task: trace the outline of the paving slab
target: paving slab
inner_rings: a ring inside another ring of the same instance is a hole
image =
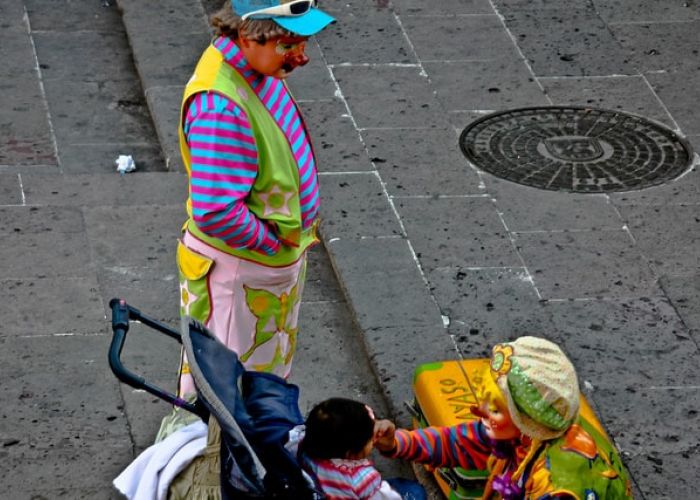
[[[2,87],[5,92],[0,101],[4,110],[0,124],[5,135],[3,143],[10,139],[12,135],[20,135],[24,137],[36,134],[48,135],[48,122],[46,108],[40,86],[37,81],[22,82],[14,79],[8,82],[3,82]]]
[[[577,368],[581,380],[588,381],[595,389],[636,388],[676,385],[696,385],[699,375],[692,373],[697,362],[697,347],[690,337],[689,332],[669,301],[662,297],[651,298],[645,297],[637,299],[589,300],[554,302],[548,304],[554,328],[562,335],[563,344]]]
[[[454,62],[425,62],[423,66],[429,77],[439,100],[448,111],[473,110],[497,110],[508,108],[546,105],[551,104],[522,59],[508,59],[504,58],[484,61]]]
[[[546,12],[551,9],[593,8],[593,3],[589,0],[582,2],[579,0],[493,0],[494,5],[501,14],[512,11],[518,12],[521,11],[534,11],[532,12],[542,11]]]
[[[655,0],[622,0],[614,2],[608,2],[595,0],[595,5],[598,13],[606,23],[650,23],[662,20],[666,22],[682,22],[700,18],[700,12],[697,5],[694,9],[690,2],[659,2]]]
[[[672,500],[678,498],[693,498],[697,493],[697,484],[686,471],[698,470],[700,466],[700,455],[696,452],[684,452],[680,453],[666,454],[651,453],[645,456],[638,456],[626,458],[625,463],[633,477],[642,478],[640,488],[636,490],[635,499],[640,497],[664,500]]]
[[[71,82],[63,80],[49,80],[45,86],[47,98],[50,104],[53,124],[60,145],[75,144],[134,143],[152,142],[156,141],[151,120],[141,87],[138,82],[130,81],[84,82]]]
[[[321,175],[319,179],[321,196],[321,212],[322,224],[321,229],[326,240],[338,237],[349,238],[388,236],[396,237],[401,235],[402,231],[378,177],[373,171],[366,173]]]
[[[630,230],[640,250],[649,260],[661,275],[674,275],[685,276],[697,274],[700,270],[700,205],[670,205],[649,207],[634,205],[620,206],[622,217],[627,221]],[[668,241],[673,241],[674,245],[669,245]]]
[[[415,198],[400,198],[395,201],[396,207],[406,228],[406,232],[423,268],[427,270],[449,266],[480,267],[502,267],[521,266],[522,263],[497,213],[495,203],[488,197],[478,196],[474,197]]]
[[[45,500],[57,498],[76,499],[115,500],[122,500],[124,497],[115,491],[111,491],[103,487],[93,488],[82,488],[66,487],[55,489],[26,489],[16,493],[18,496],[12,497],[21,500]]]
[[[120,32],[124,30],[119,12],[113,0],[98,1],[85,3],[68,0],[22,0],[25,5],[33,31],[87,31]]]
[[[700,198],[700,170],[695,166],[690,169],[678,178],[667,182],[661,185],[639,190],[608,194],[611,200],[615,206],[630,205],[643,205],[692,204],[697,203]]]
[[[655,388],[635,390],[622,389],[594,391],[593,397],[608,430],[623,451],[634,457],[653,457],[666,454],[685,453],[695,455],[697,446],[695,438],[699,429],[700,419],[697,415],[700,392],[696,387]],[[642,492],[661,479],[667,485],[670,498],[685,498],[674,493],[680,485],[673,485],[669,477],[660,478],[635,475],[635,479]]]
[[[88,207],[84,209],[85,223],[88,236],[91,242],[93,258],[96,266],[105,268],[124,267],[148,268],[155,272],[161,272],[166,275],[173,273],[173,265],[175,257],[176,243],[182,225],[185,219],[181,206],[102,207]]]
[[[340,66],[332,68],[334,75],[347,102],[358,128],[399,128],[414,127],[431,128],[445,125],[443,112],[435,100],[427,78],[422,75],[419,67],[373,66]]]
[[[422,16],[402,16],[402,24],[421,62],[487,60],[503,58],[510,59],[517,59],[518,55],[515,45],[503,28],[503,24],[500,18],[495,14],[470,16],[441,16],[433,21],[439,21],[440,29],[436,30],[435,25]]]
[[[561,8],[544,10],[540,12],[524,10],[510,10],[502,12],[505,18],[506,25],[518,42],[520,48],[537,76],[582,76],[625,75],[637,74],[638,70],[628,62],[626,53],[613,37],[605,24],[597,15],[592,7]]]
[[[105,325],[105,304],[99,294],[99,285],[95,277],[83,271],[83,276],[39,277],[26,277],[27,273],[14,270],[23,277],[1,279],[2,286],[0,312],[5,319],[0,327],[0,337],[30,336],[60,334],[68,335],[87,334],[102,331]],[[83,262],[88,261],[87,257],[83,255]],[[54,265],[60,265],[60,261],[56,261]]]
[[[426,125],[430,128],[441,127],[445,126],[443,111],[436,101],[414,97],[365,99],[348,97],[347,101],[359,129],[374,128],[412,128],[421,127]]]
[[[0,108],[4,110],[0,118],[0,131],[2,131],[0,142],[0,165],[56,165],[55,148],[48,119],[46,106],[41,89],[37,81],[24,82],[11,76],[9,82],[3,82],[0,97]]]
[[[700,24],[700,20],[676,22],[672,22],[667,18],[661,18],[664,22],[617,24],[610,24],[609,27],[614,37],[624,48],[628,58],[640,72],[679,70],[697,71],[700,67],[698,59],[698,53],[700,46],[697,35]]]
[[[460,355],[464,358],[490,358],[493,346],[502,342],[510,342],[524,335],[532,335],[546,339],[561,345],[561,336],[551,325],[545,303],[534,304],[529,312],[524,308],[519,310],[515,307],[505,311],[506,316],[502,318],[493,317],[463,323],[457,322],[451,323],[447,330],[453,336]],[[510,271],[504,269],[504,274]]]
[[[365,239],[356,240],[350,239],[330,240],[324,237],[328,242],[327,249],[335,270],[358,324],[363,331],[380,328],[402,327],[400,328],[425,327],[438,330],[443,328],[441,317],[439,310],[422,279],[406,240],[399,238]]]
[[[185,168],[180,156],[178,133],[178,123],[184,86],[153,87],[145,92],[149,110],[154,122],[156,134],[162,148],[167,170],[184,174]]]
[[[108,305],[112,298],[122,298],[146,312],[156,320],[169,323],[178,326],[180,311],[179,307],[180,289],[175,259],[173,254],[170,269],[162,269],[168,267],[165,261],[155,270],[150,267],[121,265],[122,266],[104,266],[97,270],[100,297],[103,304]],[[108,309],[107,314],[112,314]]]
[[[346,13],[365,14],[392,11],[394,4],[389,0],[359,0],[352,2],[348,2],[345,0],[329,0],[323,5],[323,10],[331,13],[334,17],[341,14]],[[334,29],[338,26],[334,26],[330,29]]]
[[[423,0],[402,0],[399,2],[394,2],[393,7],[396,12],[401,15],[454,15],[458,16],[492,14],[494,11],[489,0],[442,0],[441,2],[428,5]]]
[[[489,193],[496,201],[496,205],[506,227],[511,231],[552,231],[608,229],[622,229],[623,223],[616,208],[611,204],[608,195],[577,194],[542,190],[502,180],[489,175],[484,177]]]
[[[122,21],[134,42],[139,38],[150,37],[155,42],[163,36],[167,36],[167,43],[174,39],[173,35],[189,33],[199,33],[206,32],[209,28],[207,16],[202,4],[199,0],[150,0],[145,3],[138,0],[117,0],[116,2],[122,14]],[[224,2],[218,1],[219,6]],[[137,33],[139,37],[132,36]]]
[[[31,478],[35,488],[70,489],[102,488],[119,470],[120,465],[132,454],[131,443],[122,439],[127,432],[117,381],[111,376],[104,360],[108,338],[103,335],[90,336],[26,338],[1,339],[6,370],[1,387],[6,401],[14,402],[3,410],[2,427],[3,443],[18,441],[15,445],[2,447],[7,459],[3,460],[4,494],[11,498],[21,498],[27,488],[27,478]]]
[[[123,175],[117,173],[115,167],[110,166],[108,174],[82,174],[68,175],[22,174],[21,178],[24,196],[27,205],[38,205],[74,207],[81,206],[120,206],[129,207],[133,205],[145,206],[150,205],[166,206],[164,205],[181,206],[183,220],[185,216],[185,201],[187,197],[187,177],[183,174],[175,174],[163,175],[159,173],[136,172]],[[139,166],[139,157],[135,156],[135,161]]]
[[[360,132],[372,160],[390,196],[421,196],[483,194],[484,190],[476,170],[470,167],[467,161],[459,150],[455,132],[449,128],[419,129],[368,129]],[[407,144],[415,146],[409,148]]]
[[[644,76],[637,75],[633,76],[621,76],[594,78],[540,78],[539,80],[544,87],[547,94],[555,105],[574,105],[624,111],[657,121],[672,129],[676,126],[666,108],[651,88]]]
[[[700,134],[700,117],[695,110],[695,105],[700,99],[700,75],[697,70],[680,70],[672,72],[656,72],[644,74],[654,90],[667,108],[684,135],[695,135]]]
[[[514,320],[513,324],[505,323],[500,324],[492,322],[464,325],[456,323],[449,325],[448,330],[453,337],[459,353],[462,358],[487,358],[491,356],[492,348],[497,343],[512,341],[521,336],[532,335],[547,339],[561,345],[561,338],[557,332],[552,330],[544,304],[539,304],[529,313],[524,310],[517,314],[510,312],[509,319]]]
[[[381,65],[372,66],[350,65],[348,66],[337,66],[333,68],[333,73],[339,85],[343,95],[347,98],[372,99],[383,99],[411,97],[417,97],[428,102],[433,96],[433,92],[429,85],[429,80],[423,75],[418,65],[401,66]]]
[[[0,257],[9,271],[4,277],[15,279],[53,277],[81,277],[90,276],[94,271],[90,263],[90,250],[80,209],[70,208],[52,208],[16,206],[0,208],[0,221],[5,221],[4,230],[0,231],[2,235],[4,243],[0,249]],[[31,252],[31,265],[27,261],[27,252]]]
[[[37,135],[28,136],[6,135],[0,145],[0,166],[4,167],[9,165],[34,167],[35,165],[57,167],[54,143],[47,131],[45,129]]]
[[[696,342],[700,341],[700,275],[696,274],[682,277],[670,276],[664,276],[661,280],[661,284],[669,300],[672,304],[675,310],[691,333]]]
[[[101,144],[81,144],[61,145],[59,153],[61,167],[61,171],[66,174],[86,174],[107,173],[114,174],[116,170],[116,161],[120,155],[127,155],[132,156],[138,173],[147,172],[161,172],[166,171],[165,161],[160,144],[153,142],[136,143],[132,142]]]
[[[358,133],[343,101],[339,99],[328,100],[304,101],[298,103],[301,110],[313,144],[317,162],[317,168],[319,172],[349,172],[372,171],[374,168],[361,141]]]
[[[180,157],[177,135],[177,126],[184,83],[190,76],[201,53],[211,40],[211,34],[202,4],[197,0],[178,0],[171,2],[158,1],[145,3],[132,0],[118,0],[119,7],[123,14],[123,19],[134,54],[135,63],[146,97],[148,108],[155,124],[156,132],[162,147],[166,169],[178,172],[185,172]],[[149,22],[153,19],[159,19],[159,22],[144,30],[144,22]],[[162,54],[164,45],[169,54],[164,63]],[[185,28],[180,30],[173,27]]]
[[[21,8],[22,2],[16,2],[19,7],[15,13],[0,13],[1,24],[0,37],[0,57],[4,64],[0,68],[1,86],[5,91],[14,79],[22,79],[26,83],[36,78],[37,64],[31,38],[28,32],[28,28],[23,21],[23,12]]]
[[[634,244],[628,232],[621,230],[598,231],[517,233],[515,242],[534,280],[535,285],[544,299],[566,299],[612,297],[643,297],[660,294],[656,279],[640,251]]]
[[[9,0],[0,4],[0,27],[2,27],[4,32],[8,29],[17,29],[25,23],[23,23],[24,11],[24,5],[22,0]]]
[[[447,267],[430,271],[427,276],[432,291],[443,315],[449,318],[449,332],[455,336],[457,346],[465,357],[487,356],[490,351],[490,347],[496,343],[513,339],[521,335],[544,335],[551,339],[554,334],[549,327],[549,314],[539,298],[526,269],[521,267],[505,268],[483,268]]]
[[[130,47],[124,32],[103,32],[91,31],[53,31],[33,33],[32,38],[34,42],[43,80],[61,79],[71,81],[109,81],[130,80],[134,79],[134,64]],[[75,64],[76,61],[89,61],[91,64]]]
[[[403,63],[415,63],[416,59],[409,44],[392,12],[382,9],[378,9],[368,12],[356,12],[330,11],[337,20],[337,24],[319,34],[316,38],[328,64],[335,65],[350,63],[357,64]]]
[[[19,174],[13,173],[0,173],[0,206],[7,205],[21,205],[23,201],[22,188]]]
[[[303,291],[302,301],[311,303],[318,302],[344,302],[345,298],[339,286],[326,251],[321,243],[311,248],[308,254],[306,274],[306,278]]]
[[[187,82],[195,68],[197,62],[202,53],[211,42],[211,35],[205,31],[190,33],[179,33],[166,28],[168,56],[164,57],[164,46],[155,42],[151,37],[143,38],[130,37],[130,42],[135,55],[134,60],[145,91],[149,91],[154,88]]]
[[[459,136],[464,129],[471,123],[497,110],[454,110],[447,113],[447,117],[458,136]]]

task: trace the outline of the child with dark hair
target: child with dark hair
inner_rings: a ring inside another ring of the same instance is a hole
[[[369,406],[353,400],[342,398],[331,398],[320,403],[313,408],[307,417],[305,435],[300,447],[328,500],[343,499],[392,500],[409,499],[425,499],[425,492],[419,484],[402,479],[383,481],[380,474],[374,467],[369,457],[374,447],[375,421],[374,414]]]

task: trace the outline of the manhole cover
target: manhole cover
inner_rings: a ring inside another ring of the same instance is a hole
[[[549,190],[595,193],[640,189],[663,183],[683,173],[692,163],[693,153],[689,145],[672,131],[661,125],[638,116],[611,110],[571,107],[541,107],[517,109],[488,115],[474,122],[464,129],[460,137],[460,146],[467,158],[477,167],[494,175],[517,183]]]

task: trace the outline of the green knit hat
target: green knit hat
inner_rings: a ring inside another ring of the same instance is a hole
[[[491,373],[504,396],[513,421],[523,434],[538,440],[548,440],[561,436],[578,416],[580,395],[577,377],[573,365],[557,345],[545,339],[526,336],[509,343],[498,344],[492,348],[491,365]]]

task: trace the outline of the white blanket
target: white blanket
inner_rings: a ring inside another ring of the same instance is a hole
[[[162,441],[151,446],[141,453],[113,482],[114,486],[130,500],[166,500],[169,486],[172,480],[196,457],[202,454],[206,446],[207,438],[207,425],[201,421],[197,421],[175,432]]]

